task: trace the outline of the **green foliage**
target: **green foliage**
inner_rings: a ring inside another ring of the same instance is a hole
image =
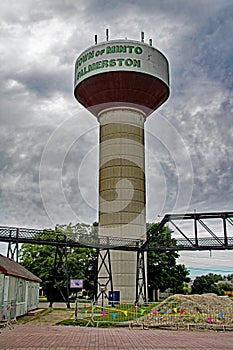
[[[47,296],[48,300],[50,300],[52,292],[55,300],[61,298],[60,293],[56,289],[54,283],[54,262],[56,247],[49,245],[40,245],[28,244],[24,243],[20,250],[20,261],[22,265],[41,279],[42,283],[41,285]],[[68,247],[68,274],[70,279],[84,279],[84,288],[89,296],[93,297],[95,286],[95,281],[97,270],[97,250],[90,248],[80,248]],[[98,227],[84,224],[79,224],[72,226],[70,223],[69,225],[56,226],[55,230],[44,230],[42,235],[44,239],[56,240],[58,236],[62,238],[64,233],[69,241],[69,239],[88,242],[96,238]],[[64,268],[65,264],[60,263],[57,273],[59,286],[63,293],[66,289],[66,280]],[[42,234],[38,235],[34,239],[40,239]]]
[[[225,282],[225,284],[223,281],[222,283],[218,283],[219,294],[222,295],[224,295],[224,292],[233,292],[233,285],[229,285],[231,284]]]
[[[223,295],[225,290],[226,291],[232,291],[233,287],[227,283],[221,282],[223,283],[217,283],[220,281],[224,280],[226,276],[221,276],[223,275],[209,273],[209,274],[196,277],[193,283],[192,288],[192,292],[193,294],[214,293],[218,295]]]
[[[196,277],[193,283],[192,288],[192,294],[193,294],[214,293],[218,295],[220,294],[219,291],[218,287],[216,283],[223,278],[221,277],[223,276],[210,273],[211,274]]]
[[[228,281],[232,281],[233,279],[233,274],[229,274],[224,278],[227,279]]]
[[[51,286],[53,283],[53,269],[55,252],[56,248],[54,246],[26,244],[23,243],[19,253],[20,263],[26,268],[37,276],[42,280],[42,287],[48,296],[50,293]],[[36,235],[35,239],[39,238],[48,239],[56,239],[55,231],[44,231],[43,235]]]
[[[159,289],[163,291],[170,287],[173,293],[184,293],[185,283],[190,282],[190,278],[188,277],[189,273],[185,266],[183,265],[176,264],[176,260],[180,255],[175,251],[166,251],[162,252],[150,251],[148,253],[148,281],[149,289]],[[150,244],[156,247],[165,246],[167,247],[176,245],[176,241],[171,235],[171,231],[164,226],[153,240],[153,243]],[[154,232],[158,226],[158,224],[154,223],[149,225],[149,229],[147,232],[149,238],[153,236]]]

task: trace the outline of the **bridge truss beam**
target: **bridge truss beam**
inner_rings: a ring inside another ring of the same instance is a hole
[[[213,213],[166,214],[148,239],[144,241],[128,239],[129,238],[107,237],[102,237],[98,236],[90,238],[88,237],[86,241],[72,236],[65,232],[59,238],[55,232],[53,236],[46,234],[46,230],[41,230],[11,227],[0,227],[0,242],[4,242],[8,243],[8,257],[18,259],[18,255],[19,243],[23,243],[53,245],[57,247],[57,257],[55,257],[55,266],[59,267],[63,257],[66,256],[67,262],[67,247],[85,247],[94,248],[105,251],[104,255],[99,254],[99,259],[102,259],[102,264],[106,264],[107,278],[107,284],[111,285],[111,292],[113,292],[110,253],[111,250],[137,251],[137,260],[136,283],[136,304],[141,296],[146,302],[144,253],[150,251],[156,251],[161,252],[165,251],[206,250],[233,250],[233,212],[211,212]],[[171,231],[174,244],[169,245],[162,241],[158,242],[158,234],[164,227],[165,225]],[[65,276],[68,282],[68,275]],[[105,294],[101,293],[102,297]]]
[[[202,213],[180,214],[166,214],[156,228],[150,238],[149,238],[141,245],[140,249],[143,251],[173,251],[196,250],[233,250],[233,212],[215,212],[213,213]],[[156,240],[159,232],[163,229],[164,226],[168,227],[172,232],[172,237],[174,240],[175,244],[169,246],[162,241],[158,243]],[[156,242],[156,247],[154,244]]]

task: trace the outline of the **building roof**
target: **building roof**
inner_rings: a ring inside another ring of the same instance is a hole
[[[21,265],[13,260],[6,257],[1,254],[0,255],[0,271],[4,274],[22,278],[28,280],[34,281],[39,283],[43,281],[40,279]]]

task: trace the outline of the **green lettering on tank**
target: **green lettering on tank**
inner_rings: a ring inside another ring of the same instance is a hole
[[[119,53],[126,53],[126,45],[117,45],[116,47],[116,51],[114,52]]]
[[[131,53],[132,53],[132,51],[134,47],[135,46],[132,46],[128,45],[127,48],[128,48],[128,52]]]
[[[102,66],[103,68],[107,68],[108,66],[108,60],[103,60],[102,62]]]
[[[88,54],[88,59],[94,58],[94,50],[90,52]]]
[[[88,67],[88,72],[89,72],[96,69],[95,66],[96,65],[94,62],[93,64],[89,64]]]
[[[111,66],[112,67],[116,65],[116,60],[114,59],[110,59],[109,62],[109,66]]]
[[[110,47],[109,45],[107,48],[106,46],[106,54],[113,53],[115,53],[115,46]]]
[[[143,51],[141,47],[135,47],[134,52],[137,54],[142,54],[142,50]]]
[[[133,67],[137,67],[140,68],[141,66],[141,60],[137,59],[139,60],[135,59],[133,61]]]
[[[133,64],[133,60],[129,58],[128,57],[125,61],[125,65],[128,66],[132,66]]]
[[[80,70],[77,75],[77,80],[83,76],[83,70]]]
[[[98,61],[97,63],[96,61],[96,68],[95,69],[103,68],[102,67],[102,61]]]
[[[118,64],[118,66],[122,66],[122,64],[124,60],[124,58],[117,58]]]

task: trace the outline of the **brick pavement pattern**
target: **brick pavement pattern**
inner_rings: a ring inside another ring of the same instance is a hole
[[[19,350],[23,349],[32,350],[38,349],[43,350],[48,349],[65,350],[69,349],[90,350],[105,349],[129,350],[133,349],[140,350],[155,350],[164,349],[168,350],[173,349],[180,350],[178,349],[195,350],[199,349],[206,350],[233,349],[233,333],[223,332],[172,331],[160,330],[135,330],[114,328],[110,329],[87,328],[67,326],[40,326],[26,324],[22,325],[17,325],[12,329],[5,328],[1,331],[0,338],[0,350],[6,350],[10,349]]]

